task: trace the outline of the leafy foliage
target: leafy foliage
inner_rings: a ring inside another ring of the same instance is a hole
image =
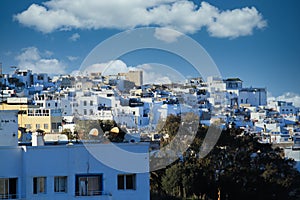
[[[257,138],[253,135],[242,135],[240,130],[230,129],[223,131],[214,149],[204,158],[199,159],[199,150],[207,131],[207,127],[199,126],[195,140],[186,153],[183,159],[178,160],[166,169],[151,173],[151,192],[162,195],[165,200],[166,195],[182,199],[188,198],[203,199],[217,199],[219,191],[221,199],[235,200],[236,199],[266,200],[299,199],[300,191],[300,174],[294,167],[295,163],[293,160],[284,158],[282,149],[277,148],[273,149],[271,145],[259,143]],[[170,127],[173,122],[174,116],[167,122],[171,123],[166,127]]]

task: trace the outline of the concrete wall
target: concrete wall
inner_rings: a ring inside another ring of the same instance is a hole
[[[118,144],[118,148],[136,153],[147,153],[134,158],[134,160],[130,160],[130,155],[128,158],[124,156],[121,158],[115,154],[114,145],[104,144],[92,144],[86,145],[79,144],[67,146],[62,145],[27,147],[0,147],[0,158],[5,158],[5,162],[1,162],[0,169],[0,178],[18,178],[18,197],[25,199],[48,199],[60,199],[132,199],[130,200],[150,199],[150,180],[149,173],[144,173],[143,170],[149,170],[149,161],[148,152],[148,144]],[[99,196],[75,196],[75,176],[79,174],[102,174],[103,178],[103,195]],[[118,174],[128,174],[128,172],[123,172],[113,167],[107,166],[101,162],[92,155],[93,150],[103,153],[101,155],[105,157],[104,160],[114,160],[120,165],[115,167],[122,169],[123,166],[132,166],[136,169],[140,169],[143,173],[136,173],[136,190],[117,190],[117,178]],[[67,176],[67,183],[68,185],[66,193],[54,193],[54,176]],[[46,177],[46,194],[33,194],[33,177]]]

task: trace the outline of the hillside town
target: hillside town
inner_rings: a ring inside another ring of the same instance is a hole
[[[30,70],[23,70],[16,68],[13,74],[0,74],[0,84],[1,88],[0,101],[0,157],[7,159],[0,167],[0,199],[70,199],[80,196],[88,196],[92,199],[98,199],[99,194],[104,199],[150,199],[149,157],[134,161],[142,173],[135,173],[129,169],[122,173],[122,168],[113,168],[102,163],[89,154],[87,145],[106,152],[106,156],[113,158],[112,147],[108,141],[119,135],[125,134],[115,142],[120,147],[133,152],[148,153],[149,149],[160,150],[160,141],[169,139],[170,135],[162,133],[158,128],[170,115],[179,116],[192,112],[198,116],[199,124],[208,127],[217,123],[222,129],[233,128],[242,130],[241,137],[245,135],[254,135],[261,144],[268,144],[284,149],[285,157],[294,159],[297,163],[296,167],[300,171],[300,111],[292,102],[278,101],[274,98],[267,98],[267,89],[262,87],[246,87],[240,78],[208,77],[206,81],[199,77],[187,79],[185,83],[158,84],[143,84],[143,71],[137,70],[115,75],[102,75],[101,72],[74,76],[68,75],[53,76],[43,73],[35,73]]]

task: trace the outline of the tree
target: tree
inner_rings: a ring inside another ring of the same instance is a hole
[[[167,120],[160,120],[158,126],[157,124],[157,129],[160,133],[164,134],[168,134],[171,138],[175,136],[177,133],[180,125],[181,119],[180,115],[175,115],[171,114],[165,119]]]
[[[222,200],[225,199],[231,200],[240,199],[246,200],[250,199],[263,200],[275,200],[288,199],[292,200],[299,198],[300,190],[300,173],[294,168],[295,162],[282,156],[282,149],[274,148],[269,144],[262,144],[258,142],[258,138],[254,135],[242,135],[241,130],[231,129],[223,131],[214,149],[204,158],[200,159],[191,154],[187,154],[184,160],[178,161],[174,163],[165,170],[161,179],[161,183],[163,190],[166,194],[184,199],[186,197],[194,197],[200,199],[217,199],[219,191]],[[195,136],[200,140],[204,133],[199,133]],[[193,144],[190,147],[197,146]]]

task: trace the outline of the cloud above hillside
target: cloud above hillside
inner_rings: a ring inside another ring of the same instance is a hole
[[[15,58],[18,62],[18,67],[21,69],[29,69],[36,73],[60,74],[64,74],[65,73],[66,65],[62,62],[55,58],[51,58],[51,57],[53,53],[48,51],[42,52],[36,47],[26,47],[28,48],[23,48],[21,51]]]
[[[285,93],[283,95],[276,97],[276,100],[279,101],[293,102],[293,103],[295,106],[300,108],[300,95],[295,93],[289,92]]]
[[[50,33],[54,31],[58,31],[76,29],[101,29],[106,28],[124,30],[139,27],[153,26],[174,29],[183,33],[192,34],[203,29],[207,30],[210,36],[222,38],[235,38],[237,37],[251,35],[255,29],[261,29],[267,26],[267,23],[260,12],[254,7],[247,7],[228,10],[222,10],[204,1],[198,5],[191,1],[187,0],[116,0],[112,1],[100,0],[73,0],[71,4],[69,0],[52,0],[39,4],[32,4],[25,10],[13,16],[13,18],[24,26],[31,27],[44,33]],[[167,39],[163,30],[159,30],[156,34],[166,41],[172,41],[176,36],[172,35]]]

